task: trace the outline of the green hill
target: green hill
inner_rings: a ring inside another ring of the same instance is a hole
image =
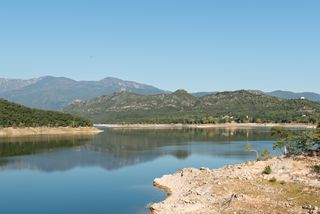
[[[60,112],[39,110],[35,109],[28,108],[18,104],[12,103],[2,99],[0,99],[0,127],[38,127],[42,126],[57,127],[65,127],[70,126],[74,127],[87,126],[93,126],[92,122],[86,119],[76,116],[72,116],[72,115]]]
[[[215,93],[200,97],[195,97],[183,90],[179,90],[173,93],[169,94],[152,95],[148,96],[125,92],[117,93],[108,96],[104,96],[70,105],[63,109],[65,111],[77,115],[85,116],[92,119],[97,123],[219,123],[235,121],[236,122],[293,122],[314,123],[319,118],[320,112],[320,103],[313,102],[308,100],[294,99],[296,100],[286,100],[266,95],[260,92],[243,90],[239,91]]]

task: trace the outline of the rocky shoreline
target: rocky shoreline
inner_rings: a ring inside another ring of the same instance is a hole
[[[161,177],[154,180],[154,186],[162,189],[168,193],[168,198],[161,202],[151,205],[150,209],[153,214],[173,213],[177,214],[194,213],[320,213],[320,173],[314,170],[314,166],[320,166],[320,157],[310,157],[300,156],[298,157],[277,157],[264,161],[250,162],[234,165],[229,165],[219,169],[213,170],[206,168],[195,169],[191,168],[184,169],[174,174]],[[269,165],[271,169],[271,174],[264,174],[263,171]]]
[[[11,127],[9,128],[0,128],[0,137],[18,137],[22,136],[41,135],[76,135],[74,134],[81,135],[92,135],[97,134],[101,132],[103,132],[104,131],[93,127],[80,127],[76,128],[70,127],[36,127],[16,128]]]

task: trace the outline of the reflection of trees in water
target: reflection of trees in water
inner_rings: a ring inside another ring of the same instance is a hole
[[[0,166],[4,166],[8,164],[10,162],[8,160],[4,159],[0,159]]]
[[[16,138],[4,138],[0,139],[0,157],[16,156],[25,155],[35,154],[37,153],[54,149],[71,147],[78,146],[82,145],[89,141],[93,137],[87,136],[52,136],[54,135],[48,136],[45,135],[41,136],[32,137],[20,138],[22,137]]]
[[[170,139],[197,140],[215,140],[213,141],[222,140],[226,141],[230,140],[234,141],[239,140],[243,140],[248,138],[248,140],[260,140],[263,138],[270,140],[270,129],[266,129],[262,128],[258,129],[229,128],[227,129],[223,128],[205,129],[190,129],[184,128],[186,129],[159,129],[151,130],[143,129],[145,130],[137,129],[116,129],[110,130],[106,129],[105,132],[114,135],[138,137],[140,136],[149,137],[158,137]]]
[[[73,136],[68,138],[62,137],[50,138],[46,137],[29,139],[25,142],[19,142],[13,143],[13,140],[8,140],[7,143],[0,143],[0,157],[17,156],[21,157],[1,159],[0,165],[15,168],[30,168],[47,171],[67,170],[79,166],[99,166],[108,170],[141,163],[153,160],[164,155],[172,155],[181,160],[185,159],[193,153],[227,157],[237,155],[242,157],[249,156],[238,144],[232,144],[232,148],[226,145],[233,141],[271,141],[270,131],[263,129],[197,129],[145,130],[105,129],[105,132],[98,135],[91,139],[87,138]],[[43,153],[47,151],[52,151],[49,153]]]
[[[231,141],[259,141],[272,140],[269,130],[263,129],[178,129],[164,130],[160,129],[156,130],[138,130],[122,129],[110,130],[106,129],[104,134],[98,136],[94,139],[94,143],[91,145],[97,149],[118,151],[127,150],[140,150],[138,149],[148,150],[149,148],[158,147],[176,144],[187,144],[188,142],[197,141],[212,143],[228,143]]]
[[[233,141],[268,141],[272,140],[269,130],[265,129],[161,129],[151,130],[129,129],[105,129],[105,132],[94,139],[92,143],[87,145],[88,149],[105,154],[112,154],[113,156],[118,158],[127,159],[131,156],[142,156],[147,157],[149,156],[172,155],[178,158],[187,158],[192,152],[183,147],[184,145],[188,145],[194,142],[204,142],[207,144],[216,145],[227,144]],[[163,148],[168,146],[175,146],[177,148],[165,150],[158,148]]]
[[[182,150],[178,150],[174,152],[173,155],[179,159],[181,159],[182,160],[187,158],[190,154],[190,152],[188,151]]]

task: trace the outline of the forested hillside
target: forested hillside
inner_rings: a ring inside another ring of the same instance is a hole
[[[63,111],[78,115],[89,117],[97,123],[207,123],[242,122],[253,122],[262,123],[269,122],[286,123],[291,122],[314,123],[319,119],[320,111],[320,103],[300,99],[290,100],[281,99],[258,92],[254,91],[247,91],[243,90],[239,91],[215,93],[200,97],[195,97],[183,90],[179,90],[173,93],[147,96],[126,92],[116,93],[112,95],[104,96],[74,104],[67,106]]]
[[[60,112],[39,110],[35,109],[28,108],[21,105],[15,104],[2,99],[0,99],[0,127],[38,127],[42,126],[57,127],[65,127],[69,126],[74,127],[87,126],[91,126],[93,125],[91,121],[77,116],[73,116],[69,114]]]

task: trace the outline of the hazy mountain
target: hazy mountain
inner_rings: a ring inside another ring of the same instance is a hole
[[[192,95],[196,97],[200,97],[207,96],[208,95],[218,93],[216,92],[194,92],[196,93],[191,93]]]
[[[16,103],[35,108],[59,110],[73,102],[78,102],[82,100],[86,100],[105,95],[110,95],[116,92],[126,91],[127,92],[131,92],[142,95],[146,95],[165,94],[170,92],[168,92],[149,85],[109,77],[98,81],[77,81],[62,77],[44,76],[46,77],[35,78],[27,80],[17,79],[6,79],[0,78],[0,97]],[[260,92],[265,94],[284,99],[297,99],[303,97],[312,101],[320,102],[320,94],[309,92],[301,93],[297,93],[286,91],[274,91],[272,92]],[[192,93],[193,96],[199,98],[215,94],[218,92],[199,92],[195,93]],[[261,91],[251,91],[254,92],[259,92]]]
[[[35,83],[41,79],[42,78],[37,78],[25,80],[19,79],[10,79],[0,78],[0,94],[1,92],[5,92],[7,91],[19,89],[24,87]]]
[[[139,94],[147,95],[165,93],[164,91],[152,86],[135,82],[122,80],[115,78],[108,77],[99,81],[77,81],[62,77],[55,77],[47,76],[36,79],[26,80],[19,80],[1,79],[0,90],[0,97],[29,107],[57,110],[75,101],[89,99],[99,96],[111,94],[115,92],[124,91],[133,92]]]
[[[320,103],[300,99],[294,100],[289,100],[281,99],[255,91],[247,91],[243,90],[239,91],[214,93],[206,96],[196,97],[183,90],[179,90],[173,93],[148,96],[126,92],[116,93],[112,95],[103,96],[93,99],[73,104],[66,107],[64,111],[77,115],[82,115],[90,118],[99,123],[192,123],[197,122],[201,123],[216,122],[221,122],[228,120],[255,122],[259,121],[264,122],[289,122],[293,121],[302,122],[313,122],[319,117],[320,109]]]
[[[266,92],[268,95],[277,97],[285,99],[298,99],[302,97],[304,97],[306,99],[313,101],[320,102],[320,94],[315,93],[311,92],[305,92],[297,93],[288,91],[284,91],[278,90],[276,91],[270,92]]]

